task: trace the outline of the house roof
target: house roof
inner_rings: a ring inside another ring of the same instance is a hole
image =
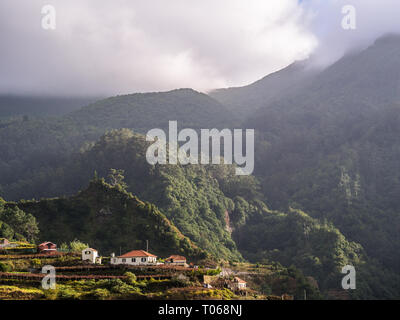
[[[245,283],[247,282],[243,280],[238,277],[236,277],[234,278],[236,282],[241,283]]]
[[[118,257],[121,258],[139,257],[158,257],[154,255],[143,250],[133,250]]]
[[[85,251],[89,250],[97,252],[97,250],[92,248],[87,248],[82,251]]]
[[[186,258],[183,256],[176,255],[172,255],[169,257],[165,259],[168,260],[182,260],[186,261]]]
[[[39,246],[46,245],[50,244],[55,245],[55,243],[50,242],[46,241],[48,242],[44,242],[40,244],[39,245]]]

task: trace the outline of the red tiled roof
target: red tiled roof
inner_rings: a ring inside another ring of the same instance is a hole
[[[46,245],[50,244],[55,245],[54,243],[50,242],[44,242],[40,244],[39,245],[39,246]]]
[[[235,277],[235,280],[239,283],[245,283],[247,282],[243,280],[238,277]]]
[[[165,259],[168,260],[175,260],[182,261],[182,260],[186,261],[186,258],[183,256],[176,255],[172,255],[169,257]]]
[[[143,250],[133,250],[118,257],[121,258],[139,257],[158,257],[154,255],[147,252]]]

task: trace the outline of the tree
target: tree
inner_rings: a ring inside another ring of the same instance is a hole
[[[34,216],[19,209],[20,208],[14,207],[8,208],[0,207],[0,236],[6,237],[11,239],[14,238],[18,240],[26,240],[33,243],[36,239],[39,232],[38,225],[36,220]]]
[[[113,187],[118,186],[125,190],[127,188],[127,184],[124,181],[124,170],[110,169],[109,176],[108,174],[109,182]]]
[[[64,243],[61,244],[59,248],[59,251],[64,252],[68,252],[69,250],[68,244],[64,242]]]
[[[83,250],[89,247],[89,245],[82,242],[76,239],[71,242],[70,243],[70,251],[72,252],[79,253]]]

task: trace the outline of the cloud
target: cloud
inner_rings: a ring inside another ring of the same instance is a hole
[[[320,63],[329,64],[349,50],[367,45],[380,35],[389,31],[400,31],[397,15],[400,7],[398,0],[348,0],[267,0],[205,0],[201,1],[177,0],[89,0],[85,1],[45,0],[1,0],[0,5],[0,37],[2,44],[0,55],[0,93],[16,93],[74,95],[110,95],[146,91],[160,91],[183,87],[190,87],[203,91],[213,88],[248,84],[297,60],[306,58],[311,54],[317,55]],[[341,9],[344,4],[353,4],[357,10],[357,31],[346,31],[341,28]],[[42,30],[41,25],[41,7],[46,4],[54,5],[57,13],[57,27],[55,31]]]
[[[5,92],[17,92],[90,95],[95,94],[113,94],[143,91],[167,90],[179,87],[192,87],[199,90],[205,90],[216,87],[246,84],[286,65],[295,60],[307,57],[316,46],[316,39],[307,28],[308,18],[296,0],[282,0],[276,1],[254,0],[250,2],[238,0],[205,0],[201,1],[171,0],[134,1],[120,0],[108,1],[104,0],[80,1],[50,0],[44,1],[2,0],[0,6],[0,37],[5,48],[0,55],[0,91]],[[42,30],[41,25],[41,7],[46,4],[54,5],[57,13],[57,27],[55,31]]]
[[[348,52],[365,48],[373,43],[377,38],[388,33],[400,33],[400,25],[398,15],[400,11],[400,2],[397,0],[312,0],[304,0],[301,5],[306,12],[312,16],[311,30],[318,39],[319,45],[314,54],[315,59],[321,64],[326,65],[335,61]],[[356,11],[356,30],[344,30],[341,24],[343,17],[342,8],[347,5],[352,5]]]

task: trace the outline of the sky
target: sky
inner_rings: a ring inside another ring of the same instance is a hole
[[[298,60],[306,59],[311,56],[321,67],[332,63],[348,51],[359,50],[369,45],[378,37],[389,32],[400,32],[398,13],[400,9],[400,1],[396,0],[250,0],[112,0],[0,0],[0,94],[60,95],[67,96],[105,96],[138,92],[161,91],[190,87],[205,92],[214,88],[247,85]],[[343,17],[342,6],[351,4],[356,10],[356,30],[344,30],[341,25]],[[42,28],[42,19],[46,16],[41,12],[43,5],[53,5],[56,13],[56,28],[48,30]]]

